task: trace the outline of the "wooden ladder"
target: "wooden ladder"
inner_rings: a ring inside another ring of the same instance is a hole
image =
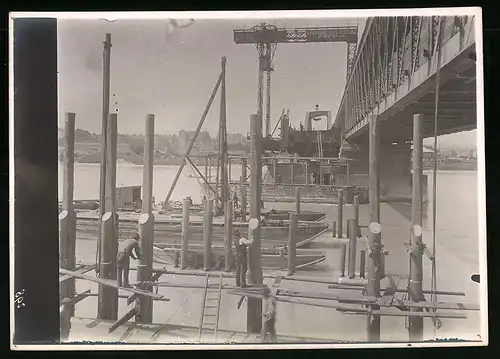
[[[223,282],[223,274],[221,273],[218,287],[211,285],[209,279],[209,273],[207,273],[204,291],[204,296],[199,328],[199,336],[198,341],[201,342],[203,334],[213,333],[213,341],[215,342],[217,338],[219,318],[221,297]]]

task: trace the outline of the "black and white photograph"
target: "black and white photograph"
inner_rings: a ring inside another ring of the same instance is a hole
[[[488,345],[482,33],[481,8],[449,8],[443,9],[129,13],[64,13],[42,17],[57,17],[57,117],[58,209],[58,299],[60,337],[55,348],[72,349],[93,343],[88,350],[121,343],[162,348],[294,348],[305,344],[320,348],[383,346]],[[22,311],[30,288],[12,288],[13,319]],[[11,232],[11,244],[15,253],[17,237]]]

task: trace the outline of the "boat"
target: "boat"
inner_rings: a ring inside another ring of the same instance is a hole
[[[300,210],[298,221],[304,221],[319,222],[326,218],[326,214],[321,212],[308,211],[304,211]],[[263,211],[262,215],[266,216],[270,220],[289,220],[291,211],[275,209],[271,209],[271,210],[267,212]]]
[[[94,210],[100,207],[98,201],[92,200],[76,200],[74,201],[73,202],[73,206],[75,210]],[[59,204],[59,209],[61,212],[62,208],[62,201],[60,201]]]
[[[182,223],[181,219],[158,215],[155,218],[155,243],[180,243],[181,239]],[[289,227],[287,223],[280,221],[270,221],[266,224],[262,224],[261,229],[261,236],[264,247],[278,248],[282,247],[287,243],[289,235]],[[77,229],[77,239],[97,239],[98,218],[97,213],[82,212],[78,212],[76,225]],[[297,228],[297,247],[303,247],[328,230],[328,225],[321,223],[299,222]],[[138,229],[138,223],[139,213],[127,213],[123,212],[118,214],[119,220],[119,238],[125,238],[132,235]],[[189,241],[194,243],[203,241],[203,222],[200,216],[200,219],[191,218],[189,229]],[[224,234],[225,230],[223,221],[214,219],[212,230],[212,242],[224,242]],[[233,222],[233,229],[239,228],[243,236],[248,230],[248,224],[245,222]]]
[[[262,249],[261,253],[261,265],[264,270],[282,270],[287,268],[288,258],[286,251],[281,251],[269,249]],[[153,260],[159,263],[170,265],[175,265],[180,263],[180,246],[167,246],[162,248],[155,246],[153,252]],[[309,251],[305,252],[297,251],[296,256],[296,264],[295,268],[298,269],[309,267],[319,263],[326,259],[324,253],[316,251],[314,252]],[[224,268],[225,264],[224,247],[221,246],[211,247],[211,251],[210,270],[219,270]],[[197,246],[192,246],[188,250],[188,266],[195,268],[203,267],[204,262],[203,255],[203,247],[199,245]],[[235,261],[231,260],[231,269],[236,269]],[[233,249],[232,253],[233,259],[236,254]]]

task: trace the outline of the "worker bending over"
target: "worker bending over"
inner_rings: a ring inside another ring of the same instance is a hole
[[[264,302],[262,334],[261,337],[262,342],[276,342],[276,331],[275,327],[276,317],[276,300],[268,287],[264,287]],[[267,341],[268,335],[269,333],[270,341]]]
[[[133,238],[128,239],[121,243],[120,243],[116,261],[117,263],[117,282],[118,286],[130,287],[129,282],[130,258],[131,257],[134,259],[141,259],[141,255],[139,245],[139,241],[140,237],[138,233],[136,233]],[[135,257],[133,252],[135,252]]]

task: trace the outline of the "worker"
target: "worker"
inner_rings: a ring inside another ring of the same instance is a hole
[[[130,287],[129,282],[130,256],[134,259],[141,259],[141,255],[139,245],[139,241],[140,237],[137,232],[132,238],[126,240],[120,244],[118,252],[116,261],[117,265],[117,283],[119,286]],[[135,252],[135,257],[133,252]]]
[[[264,301],[263,320],[262,333],[261,338],[262,342],[266,342],[269,333],[270,338],[270,342],[276,342],[276,331],[275,327],[276,317],[276,300],[272,293],[267,285],[264,289]]]
[[[236,193],[237,192],[234,192],[233,197],[233,202],[234,210],[237,210],[238,208],[238,197]]]
[[[235,238],[235,242],[234,242],[236,250],[236,286],[244,288],[246,287],[246,276],[248,264],[247,259],[247,252],[246,239],[241,237],[238,227],[233,233]]]
[[[62,306],[60,308],[60,341],[67,341],[69,337],[71,326],[71,304],[70,306],[71,301],[69,298],[65,297],[61,302]]]

